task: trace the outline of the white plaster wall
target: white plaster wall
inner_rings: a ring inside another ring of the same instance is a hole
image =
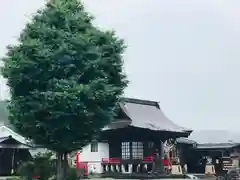
[[[98,143],[98,152],[91,152],[91,146],[90,144],[84,147],[81,152],[80,155],[80,162],[87,162],[88,164],[88,170],[90,174],[90,172],[97,173],[102,173],[102,165],[101,167],[102,158],[109,158],[109,144],[107,143]]]

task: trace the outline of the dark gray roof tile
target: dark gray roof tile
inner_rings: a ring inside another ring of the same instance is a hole
[[[139,100],[139,103],[136,99],[134,100],[130,99],[126,99],[123,106],[125,107],[125,111],[127,111],[126,113],[132,121],[130,125],[135,127],[144,128],[157,131],[166,131],[177,132],[181,132],[192,131],[188,129],[186,129],[176,124],[166,117],[164,113],[162,112],[158,103],[159,102],[147,101]]]

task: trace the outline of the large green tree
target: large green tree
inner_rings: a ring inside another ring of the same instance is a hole
[[[114,117],[118,102],[127,84],[127,80],[123,71],[123,64],[122,55],[125,48],[123,40],[118,38],[113,31],[104,31],[94,26],[92,22],[93,18],[85,11],[82,3],[77,0],[49,0],[44,8],[38,11],[33,17],[31,22],[27,24],[25,28],[20,35],[18,44],[13,46],[9,46],[7,54],[3,59],[4,63],[3,72],[4,77],[7,78],[10,89],[11,98],[9,107],[10,121],[21,134],[33,140],[36,144],[44,146],[56,152],[59,160],[58,167],[58,178],[62,178],[63,174],[60,172],[62,167],[61,160],[68,153],[74,150],[81,148],[92,140],[94,136],[98,134],[102,128],[111,121]]]

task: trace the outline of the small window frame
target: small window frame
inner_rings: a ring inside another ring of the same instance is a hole
[[[98,143],[96,142],[94,142],[90,144],[90,151],[93,152],[98,152]]]

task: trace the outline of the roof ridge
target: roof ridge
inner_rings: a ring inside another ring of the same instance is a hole
[[[223,144],[227,145],[225,144],[231,145],[236,144],[240,144],[240,143],[235,142],[231,143],[227,142],[215,142],[217,143],[212,142],[210,143],[197,143],[200,145],[218,145]]]
[[[125,98],[124,96],[123,101],[126,102],[133,103],[147,105],[155,106],[159,106],[159,103],[161,102],[150,100],[141,99],[135,98]]]
[[[29,142],[26,138],[19,134],[14,131],[8,127],[4,125],[1,125],[0,128],[4,128],[6,130],[11,134],[16,137],[13,137],[14,139],[17,138],[19,142],[23,143],[24,144],[28,144]]]

